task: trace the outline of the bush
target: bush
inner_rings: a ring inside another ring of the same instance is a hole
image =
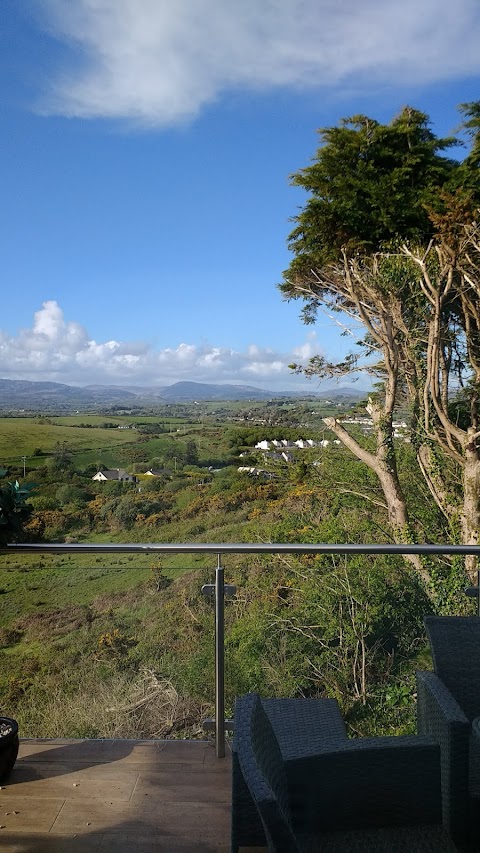
[[[27,502],[33,486],[26,486],[20,487],[17,481],[15,484],[10,483],[0,486],[0,545],[19,539],[22,533],[22,527],[32,510],[32,506]]]
[[[51,510],[55,510],[59,508],[59,503],[56,498],[45,495],[39,495],[32,498],[32,504],[35,511]]]
[[[56,499],[60,505],[64,505],[73,504],[77,506],[83,506],[88,498],[89,497],[85,490],[74,485],[67,484],[60,486],[56,492]]]

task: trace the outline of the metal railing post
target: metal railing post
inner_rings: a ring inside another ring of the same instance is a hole
[[[215,573],[215,583],[202,585],[202,592],[206,597],[214,599],[215,607],[215,719],[205,719],[202,727],[207,731],[215,731],[216,758],[225,758],[225,730],[233,731],[233,720],[225,720],[225,649],[224,645],[225,633],[224,625],[225,603],[225,598],[232,598],[236,592],[236,586],[224,583],[224,570],[221,564],[221,553],[217,553],[217,565]]]
[[[224,629],[224,570],[221,564],[221,554],[218,552],[215,579],[215,728],[216,758],[225,758],[225,678]]]

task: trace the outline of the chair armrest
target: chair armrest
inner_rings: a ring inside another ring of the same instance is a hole
[[[232,798],[231,831],[231,847],[232,853],[237,853],[240,846],[261,846],[266,844],[264,828],[259,814],[246,784],[236,749],[232,754]]]
[[[444,824],[454,839],[462,840],[468,823],[468,755],[471,724],[451,693],[438,676],[432,672],[417,672],[417,729],[420,734],[428,734],[434,737],[441,747],[441,772],[443,815]]]
[[[407,736],[355,739],[347,740],[329,752],[287,761],[286,768],[294,819],[301,826],[313,827],[322,830],[422,823],[439,823],[441,819],[440,753],[439,745],[430,737]]]
[[[437,734],[431,730],[435,727],[441,732],[446,725],[455,727],[465,725],[470,727],[470,722],[450,691],[437,675],[432,672],[417,671],[416,675],[417,685],[417,731],[421,734]]]

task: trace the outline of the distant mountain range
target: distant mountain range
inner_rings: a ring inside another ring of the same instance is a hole
[[[315,392],[275,392],[244,385],[198,383],[185,381],[162,387],[144,387],[105,385],[91,385],[80,387],[59,383],[0,379],[0,411],[35,410],[74,410],[99,409],[115,405],[129,407],[151,404],[186,403],[205,401],[258,401],[289,397],[311,396],[331,399],[350,398],[360,399],[367,392],[353,386],[340,386]]]
[[[121,392],[138,397],[159,400],[169,403],[192,402],[203,400],[234,400],[253,399],[257,400],[268,399],[277,396],[283,396],[270,391],[256,388],[251,386],[227,384],[223,385],[181,381],[169,386],[157,387],[109,386],[93,385],[85,386],[84,390],[89,390],[98,393],[117,393]]]

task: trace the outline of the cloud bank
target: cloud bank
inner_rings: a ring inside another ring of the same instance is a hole
[[[142,342],[123,342],[112,340],[101,343],[91,339],[83,326],[75,322],[65,320],[62,309],[55,300],[43,302],[42,308],[35,313],[32,328],[21,330],[17,336],[10,336],[0,330],[0,377],[10,379],[24,379],[34,381],[53,381],[82,385],[97,383],[102,384],[163,385],[183,380],[206,382],[235,382],[282,389],[288,386],[299,387],[298,379],[292,381],[288,364],[299,357],[307,358],[319,349],[315,334],[309,334],[307,341],[296,350],[287,354],[251,344],[245,352],[208,345],[181,343],[175,348],[155,349]]]
[[[385,84],[427,84],[480,73],[480,7],[476,0],[364,0],[207,0],[36,0],[43,12],[44,23],[55,37],[76,49],[78,61],[59,69],[42,107],[45,112],[78,117],[122,118],[163,127],[194,118],[206,106],[230,90],[270,90],[280,87],[339,87],[360,84],[373,88]]]

